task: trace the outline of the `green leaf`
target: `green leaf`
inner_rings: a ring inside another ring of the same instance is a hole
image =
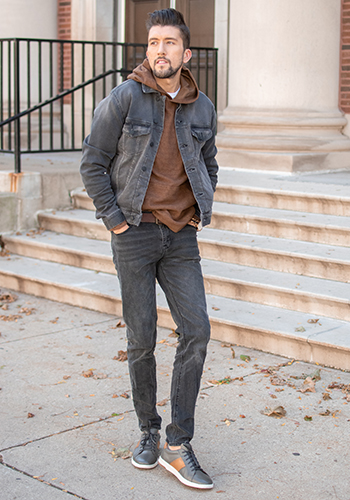
[[[240,359],[246,362],[249,362],[251,360],[250,356],[246,355],[240,355]]]

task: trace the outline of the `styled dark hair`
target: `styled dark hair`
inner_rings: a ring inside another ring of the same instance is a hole
[[[171,8],[161,10],[157,10],[153,12],[148,14],[148,18],[146,22],[146,28],[148,33],[153,26],[174,26],[179,28],[185,51],[190,47],[190,33],[189,29],[185,23],[182,13],[176,10]]]

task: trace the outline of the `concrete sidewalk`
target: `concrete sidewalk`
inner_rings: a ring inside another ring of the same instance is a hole
[[[161,467],[145,471],[134,469],[127,457],[140,437],[131,398],[127,361],[117,361],[118,351],[126,351],[125,329],[120,318],[0,289],[0,500],[56,500],[74,497],[87,500],[134,499],[168,499],[175,500],[205,498],[264,500],[350,500],[349,458],[350,440],[350,373],[291,360],[249,349],[210,342],[196,413],[196,433],[192,444],[202,466],[214,480],[214,490],[200,491],[184,486]],[[177,341],[170,330],[159,329],[157,352],[159,389],[158,393],[159,409],[165,428],[170,416],[169,396],[172,362]],[[270,415],[278,405],[286,411],[285,417],[277,418]]]

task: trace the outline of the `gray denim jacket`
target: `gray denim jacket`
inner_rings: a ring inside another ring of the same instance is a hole
[[[96,108],[90,134],[83,143],[83,153],[80,170],[85,187],[96,208],[96,217],[102,219],[107,229],[111,229],[126,220],[129,225],[139,225],[141,221],[142,207],[163,129],[165,106],[165,96],[145,85],[128,79],[113,90]],[[178,144],[186,172],[198,206],[203,227],[210,223],[212,210],[213,196],[216,187],[218,166],[215,157],[216,153],[215,140],[216,117],[213,103],[201,92],[198,99],[194,103],[178,105],[175,116],[175,125]]]

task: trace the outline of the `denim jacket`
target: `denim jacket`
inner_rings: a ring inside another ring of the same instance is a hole
[[[166,97],[146,85],[128,79],[113,90],[98,106],[95,111],[90,134],[83,143],[83,154],[80,169],[81,175],[88,194],[92,199],[96,208],[96,218],[102,218],[106,228],[110,230],[125,220],[130,225],[139,225],[142,217],[142,207],[163,130]],[[175,116],[175,126],[178,145],[186,172],[196,200],[203,226],[210,223],[212,210],[213,196],[217,181],[217,171],[215,139],[216,116],[213,103],[201,92],[196,102],[188,104],[178,104]]]

